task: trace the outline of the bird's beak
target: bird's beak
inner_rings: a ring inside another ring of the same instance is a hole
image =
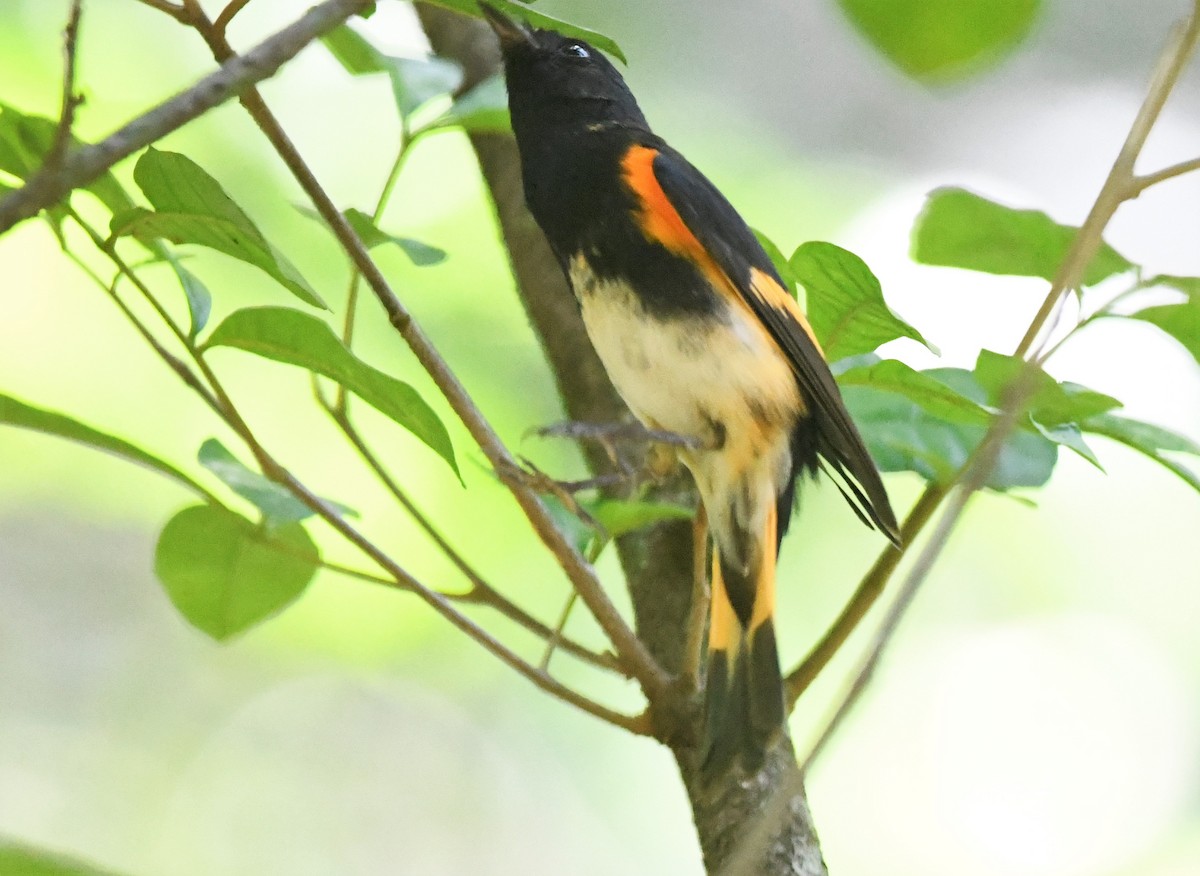
[[[501,47],[503,53],[507,54],[514,49],[521,46],[531,47],[535,45],[530,31],[523,25],[514,21],[489,4],[481,0],[478,4],[486,19],[499,39]]]

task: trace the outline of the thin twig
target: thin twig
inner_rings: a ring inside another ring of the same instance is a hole
[[[546,648],[539,666],[544,671],[548,671],[550,662],[555,650],[567,641],[564,635],[565,628],[578,597],[578,592],[571,591],[565,603],[558,622],[547,640]]]
[[[850,686],[801,763],[801,770],[805,773],[862,696],[906,612],[957,525],[971,497],[985,484],[1009,435],[1016,428],[1033,393],[1038,360],[1037,354],[1029,357],[1020,374],[1007,389],[1000,414],[958,478],[959,484],[930,538],[913,565],[874,639]],[[1077,284],[1102,243],[1102,233],[1115,211],[1128,198],[1135,162],[1158,116],[1200,38],[1200,0],[1196,1],[1191,16],[1175,28],[1160,57],[1149,90],[1122,148],[1083,225],[1077,233],[1051,285],[1051,290],[1019,346],[1016,354],[1025,358],[1064,295]]]
[[[79,29],[81,17],[82,0],[72,0],[68,21],[64,33],[64,75],[60,116],[52,143],[41,168],[40,173],[53,174],[60,168],[70,143],[76,110],[82,100],[75,90],[76,68]]]
[[[931,518],[949,489],[933,483],[920,497],[903,522],[900,533],[901,548],[889,545],[879,556],[838,617],[811,651],[786,677],[785,686],[788,711],[793,709],[798,699],[841,648],[877,600],[907,550]]]
[[[310,10],[298,20],[242,56],[228,59],[219,70],[202,79],[191,87],[140,116],[97,144],[69,149],[60,166],[51,173],[37,173],[30,177],[24,186],[0,200],[0,234],[62,200],[72,190],[88,185],[118,162],[240,93],[248,86],[269,77],[307,45],[368,5],[372,0],[327,0]],[[176,8],[164,3],[165,8],[153,4],[167,12]],[[176,9],[179,18],[183,20],[183,9]]]
[[[1126,197],[1130,199],[1135,198],[1148,188],[1165,181],[1200,169],[1200,157],[1175,164],[1156,172],[1135,177],[1130,184]]]
[[[149,329],[126,304],[117,293],[116,288],[117,281],[123,276],[135,279],[130,268],[118,259],[113,259],[113,254],[106,252],[117,268],[118,274],[112,283],[106,283],[70,249],[65,249],[67,256],[101,287],[109,296],[135,329],[159,356],[180,378],[187,386],[197,392],[210,408],[219,414],[221,413],[219,402],[193,371],[182,361],[165,349]],[[89,235],[94,235],[94,231],[72,208],[67,208],[68,215]]]
[[[249,86],[240,96],[241,103],[273,146],[382,304],[391,324],[401,335],[497,472],[515,467],[515,461],[460,381],[390,287],[363,244],[322,187],[256,89]],[[619,661],[639,683],[651,702],[668,689],[671,680],[609,599],[593,569],[558,528],[535,492],[517,479],[507,482],[515,499],[543,543],[550,550],[613,645]],[[227,63],[236,57],[230,44],[205,19],[194,24],[219,63]]]
[[[233,19],[251,0],[230,0],[214,21],[213,25],[221,34],[225,33],[229,24]]]
[[[414,140],[409,137],[407,122],[401,117],[400,147],[378,198],[372,216],[372,220],[377,226],[380,221],[396,185]],[[352,347],[362,275],[351,259],[351,273],[347,295],[346,311],[343,328],[343,342],[348,349]],[[348,411],[349,395],[343,385],[338,384],[336,390],[336,409],[344,413]]]
[[[168,0],[139,0],[142,4],[158,10],[167,14],[179,21],[185,20],[185,13],[182,5]]]

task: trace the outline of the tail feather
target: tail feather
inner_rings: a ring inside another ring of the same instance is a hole
[[[743,770],[750,774],[761,768],[766,752],[786,724],[782,680],[773,622],[775,587],[775,508],[770,509],[767,532],[759,534],[757,561],[741,575],[721,562],[719,547],[714,546],[712,570],[712,607],[705,709],[705,730],[702,753],[702,774],[717,775],[726,772],[738,760]]]
[[[710,651],[706,705],[702,774],[712,775],[725,774],[736,760],[748,774],[756,772],[762,767],[766,752],[782,730],[785,721],[782,681],[773,624],[768,620],[743,639],[738,651],[732,654],[719,650]]]

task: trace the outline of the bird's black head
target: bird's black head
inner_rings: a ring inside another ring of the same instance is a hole
[[[614,65],[598,50],[585,41],[549,30],[530,28],[515,22],[486,3],[480,2],[480,7],[500,40],[514,128],[518,134],[529,124],[544,130],[547,126],[562,126],[579,129],[612,124],[647,130],[647,123],[633,95]]]

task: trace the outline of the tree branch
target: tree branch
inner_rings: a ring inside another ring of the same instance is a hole
[[[392,290],[361,241],[338,210],[255,88],[249,87],[239,99],[299,183],[381,303],[392,325],[397,329],[497,472],[517,466],[512,456],[440,354]],[[557,527],[539,497],[525,484],[510,479],[505,481],[540,539],[552,553],[613,645],[619,661],[640,684],[647,697],[653,701],[667,689],[671,680],[615,609],[592,569]],[[229,44],[205,17],[193,23],[219,62],[230,63],[237,57]]]
[[[1014,381],[1007,387],[1001,413],[955,481],[959,485],[931,537],[913,565],[849,687],[803,761],[800,769],[805,773],[861,697],[903,617],[962,516],[971,497],[982,488],[997,461],[1005,441],[1016,428],[1035,390],[1037,366],[1045,361],[1045,352],[1030,350],[1066,293],[1077,285],[1102,244],[1102,233],[1120,205],[1136,195],[1134,165],[1155,123],[1200,39],[1200,0],[1196,0],[1190,17],[1176,26],[1160,56],[1146,96],[1123,145],[1083,225],[1077,233],[1052,282],[1050,291],[1014,354],[1026,358],[1026,365]]]
[[[99,143],[67,150],[59,167],[44,166],[27,180],[26,184],[0,201],[0,234],[62,200],[73,190],[88,185],[118,162],[142,148],[174,131],[254,84],[273,75],[279,67],[311,42],[368,5],[372,0],[325,0],[294,23],[241,57],[232,58],[217,71],[202,79],[190,88],[135,119]],[[170,4],[152,4],[157,8],[174,7]]]

